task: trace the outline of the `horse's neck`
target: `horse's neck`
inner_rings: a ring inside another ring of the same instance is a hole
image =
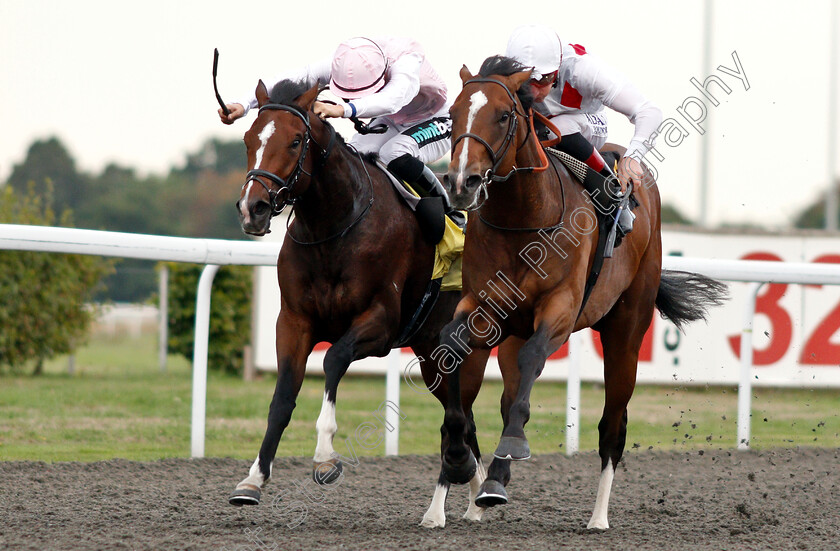
[[[326,163],[320,164],[316,161],[317,166],[313,168],[310,185],[295,205],[295,214],[306,232],[311,238],[320,237],[338,230],[366,207],[370,199],[371,193],[369,179],[364,169],[361,165],[362,161],[347,149],[336,144],[329,156]]]
[[[561,184],[555,171],[550,165],[547,169],[536,172],[519,172],[506,181],[491,184],[487,200],[482,207],[482,215],[496,222],[513,227],[526,226],[551,226],[558,222],[564,205]],[[516,167],[542,167],[547,158],[539,156],[536,148],[539,147],[534,140],[516,154]]]

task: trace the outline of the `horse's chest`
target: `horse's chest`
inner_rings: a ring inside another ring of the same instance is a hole
[[[312,282],[309,294],[308,300],[310,307],[323,316],[328,317],[336,315],[352,309],[355,303],[359,293],[352,281],[328,281],[324,279],[319,279]]]

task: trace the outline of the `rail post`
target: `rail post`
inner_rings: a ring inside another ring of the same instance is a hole
[[[743,321],[741,333],[740,352],[740,373],[738,390],[737,431],[737,450],[748,450],[749,446],[751,426],[751,403],[753,360],[753,329],[756,303],[758,292],[764,283],[750,283],[748,287],[748,295],[743,313]]]
[[[191,458],[204,458],[205,446],[206,400],[210,310],[212,283],[220,265],[206,265],[201,274],[198,285],[196,304],[196,312],[193,367],[191,438]]]

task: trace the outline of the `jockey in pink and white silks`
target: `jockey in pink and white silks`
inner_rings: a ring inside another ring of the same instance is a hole
[[[588,167],[606,178],[617,178],[621,188],[617,195],[623,195],[629,182],[642,180],[641,160],[653,145],[653,137],[662,121],[662,111],[649,100],[628,80],[578,44],[564,44],[553,29],[541,25],[525,25],[515,28],[509,38],[505,55],[533,69],[530,85],[535,98],[535,108],[548,117],[562,134],[558,149],[585,163]],[[597,151],[606,143],[608,130],[604,110],[605,106],[626,116],[636,128],[615,176]],[[634,217],[629,209],[623,209],[618,228],[625,234],[631,230]]]
[[[357,37],[341,42],[332,57],[280,75],[266,84],[269,92],[283,79],[327,83],[334,94],[344,100],[343,104],[316,102],[312,110],[322,118],[371,118],[370,128],[379,126],[383,133],[355,134],[348,143],[362,153],[378,153],[379,157],[396,176],[420,188],[419,193],[443,198],[445,211],[450,211],[448,196],[434,174],[425,164],[439,159],[449,151],[451,130],[446,85],[429,63],[421,46],[412,39],[395,37],[365,38]],[[230,124],[258,105],[255,95],[251,94],[229,105],[230,115],[218,112],[223,123]]]

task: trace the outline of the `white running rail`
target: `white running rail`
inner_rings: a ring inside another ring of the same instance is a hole
[[[0,224],[0,249],[82,254],[204,264],[205,268],[201,276],[198,289],[193,367],[191,453],[193,457],[204,457],[208,338],[210,293],[213,278],[220,265],[240,265],[271,266],[276,264],[281,243],[185,238],[53,227]],[[752,283],[749,298],[744,307],[741,347],[741,363],[738,404],[738,425],[737,448],[749,448],[752,363],[752,327],[757,293],[763,283],[816,284],[840,285],[840,265],[737,260],[719,260],[665,256],[663,260],[663,269],[695,272],[720,280]],[[567,453],[572,454],[578,450],[579,424],[576,420],[579,413],[580,381],[570,381],[567,403]],[[385,398],[395,404],[399,404],[399,385],[395,383],[392,375]],[[396,453],[396,438],[392,437],[386,453]],[[579,361],[580,354],[571,353],[572,361]],[[398,427],[398,418],[389,420]]]

